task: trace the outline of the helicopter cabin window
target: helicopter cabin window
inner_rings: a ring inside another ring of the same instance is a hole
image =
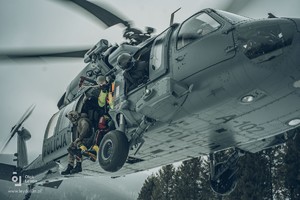
[[[55,114],[54,114],[51,119],[49,123],[48,124],[46,131],[46,137],[47,139],[53,136],[56,128],[57,120],[58,122],[59,112]]]
[[[149,79],[152,81],[157,78],[166,73],[168,69],[168,65],[166,57],[168,57],[168,46],[169,42],[168,37],[169,39],[171,32],[172,34],[172,29],[168,27],[163,33],[158,36],[157,37],[153,43],[150,58],[149,75]]]
[[[165,32],[158,36],[155,41],[153,45],[152,55],[151,56],[151,67],[153,71],[157,70],[162,67],[163,63],[162,61],[163,55],[163,50],[164,40],[167,34],[167,31],[165,31]]]
[[[152,69],[155,70],[159,69],[162,65],[162,57],[161,59],[162,51],[162,47],[164,46],[160,45],[155,45],[157,46],[154,46],[153,50],[152,65]]]
[[[179,31],[177,41],[177,49],[180,49],[191,43],[216,30],[222,25],[219,23],[207,14],[205,13],[201,13],[197,15],[192,17],[183,23]]]

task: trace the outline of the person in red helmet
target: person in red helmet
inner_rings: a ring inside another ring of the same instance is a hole
[[[94,144],[89,150],[83,151],[82,150],[82,155],[89,157],[90,160],[94,162],[95,162],[97,157],[97,153],[99,150],[99,146],[101,141],[105,134],[109,132],[110,130],[114,129],[113,124],[110,117],[107,115],[102,115],[104,116],[100,117],[98,124],[98,130],[96,131],[96,135],[94,140]]]

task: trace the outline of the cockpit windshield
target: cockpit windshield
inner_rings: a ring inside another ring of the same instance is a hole
[[[235,14],[220,10],[216,10],[217,13],[230,22],[230,23],[235,24],[242,21],[248,20],[252,19],[247,17],[246,17]]]
[[[193,16],[184,22],[183,23],[179,31],[177,41],[177,49],[180,49],[193,42],[197,40],[202,38],[210,33],[215,31],[221,27],[221,24],[209,15],[206,13],[202,12],[198,14],[194,16]]]

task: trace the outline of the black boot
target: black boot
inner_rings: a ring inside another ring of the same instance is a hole
[[[73,166],[69,164],[68,165],[66,170],[61,172],[61,175],[67,175],[71,173],[71,170],[73,170]]]
[[[75,168],[70,171],[71,174],[78,173],[82,171],[82,169],[81,162],[77,162]]]

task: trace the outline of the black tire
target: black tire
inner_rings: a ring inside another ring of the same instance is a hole
[[[237,177],[235,173],[235,169],[228,168],[223,174],[222,174],[218,180],[214,180],[214,181],[210,179],[210,183],[212,190],[216,193],[220,195],[228,195],[232,192],[233,192],[237,185]],[[215,171],[218,171],[222,166],[223,168],[224,163],[218,163],[215,167]]]
[[[119,131],[115,130],[111,131],[105,135],[100,143],[98,155],[98,160],[101,167],[106,171],[111,172],[115,172],[122,168],[128,156],[129,148],[129,144],[127,138],[125,134]]]

